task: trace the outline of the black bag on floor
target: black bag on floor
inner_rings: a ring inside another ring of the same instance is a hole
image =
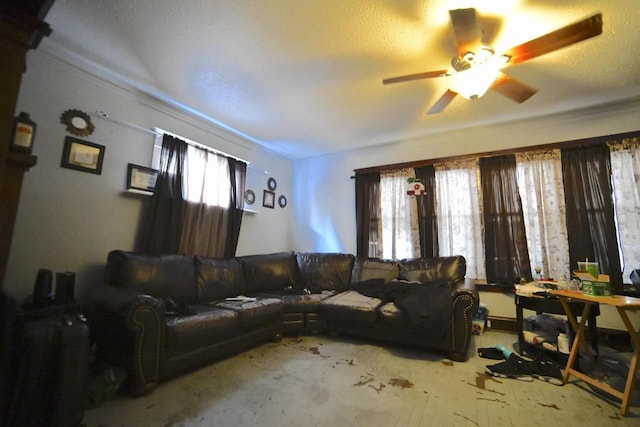
[[[62,427],[80,426],[84,413],[84,398],[88,376],[89,350],[89,329],[81,315],[64,315],[59,317],[26,322],[17,332],[16,371],[9,414],[8,427],[37,427],[41,426]]]

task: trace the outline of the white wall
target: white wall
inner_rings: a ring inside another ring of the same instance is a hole
[[[596,111],[581,111],[541,118],[534,120],[466,129],[429,136],[419,139],[396,142],[365,149],[354,150],[326,156],[296,161],[293,166],[295,179],[293,189],[294,199],[299,201],[294,213],[294,242],[296,250],[309,250],[326,247],[354,253],[356,249],[355,207],[355,185],[350,178],[356,169],[368,167],[470,154],[553,143],[613,134],[636,131],[640,129],[640,98],[621,105],[604,107]]]
[[[268,151],[256,144],[243,140],[140,94],[124,90],[56,59],[44,49],[29,52],[16,110],[28,112],[37,125],[33,154],[38,157],[38,164],[25,176],[5,279],[5,290],[22,302],[31,294],[38,268],[47,268],[56,271],[76,271],[76,295],[81,297],[90,284],[101,279],[108,251],[115,249],[133,250],[142,208],[148,197],[124,192],[127,162],[150,167],[154,135],[113,121],[91,117],[96,129],[92,135],[80,138],[106,147],[102,173],[98,175],[62,168],[60,164],[65,136],[70,135],[58,118],[66,109],[77,109],[92,115],[99,110],[107,111],[112,117],[149,129],[157,126],[249,161],[254,169],[249,169],[249,186],[258,195],[254,207],[259,213],[245,215],[237,253],[241,255],[291,250],[290,230],[291,208],[262,208],[262,192],[269,176],[277,178],[277,195],[284,194],[291,200],[292,166],[290,161]]]
[[[350,178],[354,173],[354,169],[391,164],[500,150],[511,148],[533,146],[640,130],[640,98],[620,105],[603,107],[595,111],[580,111],[540,118],[536,120],[509,123],[499,126],[487,126],[430,136],[419,140],[402,141],[371,148],[352,151],[294,162],[295,182],[293,188],[294,199],[298,201],[293,220],[294,228],[293,235],[294,249],[299,251],[322,250],[356,253],[355,186]],[[490,316],[516,317],[512,295],[500,296],[486,294],[480,299],[488,302]],[[602,325],[615,325],[620,329],[625,329],[615,311],[603,310]],[[636,323],[640,324],[640,316],[636,316]]]

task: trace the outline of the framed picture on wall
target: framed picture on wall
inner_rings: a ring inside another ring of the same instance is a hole
[[[137,193],[151,195],[154,193],[158,172],[157,170],[142,166],[129,163],[127,166],[127,191]]]
[[[65,139],[61,163],[61,167],[97,174],[101,174],[105,150],[105,146],[67,136]]]
[[[263,207],[274,209],[275,203],[275,192],[266,190],[263,190]]]

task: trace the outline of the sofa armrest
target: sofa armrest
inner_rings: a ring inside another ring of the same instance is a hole
[[[99,354],[108,360],[125,367],[128,373],[128,383],[130,391],[133,395],[145,395],[152,391],[158,383],[166,337],[166,322],[161,300],[152,296],[131,289],[104,284],[92,288],[90,299],[95,307],[95,317],[91,323],[92,331],[95,331]]]
[[[459,295],[464,294],[468,294],[477,301],[479,301],[479,294],[474,279],[467,278],[463,281],[458,281],[452,285],[452,297],[454,298]]]
[[[452,360],[459,361],[467,361],[472,332],[472,316],[479,303],[479,295],[473,279],[466,279],[455,283],[452,287],[453,313],[452,324],[452,341],[451,346],[452,350],[449,355]]]

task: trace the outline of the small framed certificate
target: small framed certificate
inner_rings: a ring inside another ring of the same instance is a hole
[[[105,150],[105,146],[67,136],[65,140],[61,163],[61,167],[97,174],[101,174],[103,161]]]
[[[150,168],[129,163],[127,167],[127,191],[143,194],[151,195],[154,193],[158,172],[157,170]]]

